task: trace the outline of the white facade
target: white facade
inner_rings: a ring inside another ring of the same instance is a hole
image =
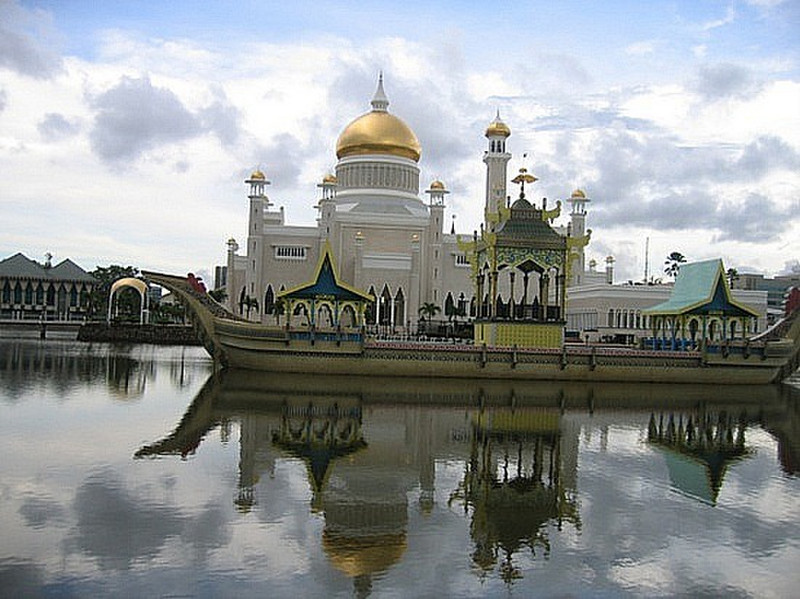
[[[668,300],[673,288],[671,284],[648,285],[617,285],[601,283],[570,287],[567,291],[567,332],[577,333],[581,341],[616,341],[624,343],[632,343],[641,338],[652,336],[651,324],[647,315],[642,314],[642,311]],[[760,315],[755,324],[755,329],[749,333],[757,333],[766,329],[767,291],[752,291],[735,289],[730,291],[734,299],[752,309]]]

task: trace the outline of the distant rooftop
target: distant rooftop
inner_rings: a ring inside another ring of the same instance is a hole
[[[93,276],[69,259],[65,259],[53,267],[47,268],[35,261],[28,258],[23,253],[18,253],[0,261],[0,277],[10,279],[23,279],[44,280],[65,281],[96,282]]]

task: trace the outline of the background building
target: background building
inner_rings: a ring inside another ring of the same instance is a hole
[[[70,320],[82,319],[88,315],[89,307],[89,297],[97,282],[94,277],[69,259],[65,259],[54,266],[51,265],[49,254],[45,265],[28,258],[21,253],[18,253],[0,262],[0,319],[25,319]]]

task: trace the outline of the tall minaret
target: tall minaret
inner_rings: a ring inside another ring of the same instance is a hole
[[[251,319],[260,320],[260,316],[263,312],[264,277],[263,268],[264,249],[263,244],[263,229],[265,212],[271,205],[265,191],[266,185],[270,184],[263,172],[256,169],[245,182],[249,187],[249,194],[250,206],[246,254],[248,258],[246,267],[245,288],[245,295],[257,300],[259,309],[250,311]],[[237,303],[240,298],[234,299]]]
[[[505,206],[506,198],[507,166],[512,154],[506,152],[506,140],[511,134],[511,130],[500,118],[498,109],[496,117],[489,125],[486,130],[485,135],[489,142],[483,160],[487,167],[485,217],[486,222],[496,222],[497,216],[500,207]]]
[[[574,251],[570,257],[571,262],[570,267],[570,281],[568,281],[568,286],[579,285],[583,283],[583,277],[585,270],[585,254],[584,249],[588,239],[583,242],[582,241],[587,234],[586,225],[586,204],[591,201],[582,189],[575,189],[568,200],[571,206],[570,218],[569,237],[573,238],[578,242],[570,245],[574,247]]]

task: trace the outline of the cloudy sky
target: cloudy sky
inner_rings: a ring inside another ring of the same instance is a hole
[[[286,209],[290,224],[314,224],[318,180],[335,167],[335,142],[345,124],[368,109],[379,71],[383,70],[391,109],[414,129],[423,145],[422,182],[440,177],[450,189],[448,212],[459,232],[470,233],[480,222],[483,206],[485,127],[498,110],[511,128],[512,172],[524,165],[540,178],[532,197],[565,198],[578,186],[591,198],[589,225],[594,231],[589,257],[616,256],[619,279],[642,279],[646,240],[649,236],[651,272],[661,272],[666,254],[678,250],[692,260],[722,256],[727,266],[774,276],[800,260],[800,4],[799,0],[545,1],[474,3],[465,1],[340,3],[323,0],[286,2],[222,0],[206,5],[185,1],[0,0],[0,259],[19,251],[36,260],[71,258],[87,269],[114,263],[179,273],[208,270],[224,261],[226,239],[244,239],[247,213],[245,178],[257,166],[271,178],[270,199]]]

